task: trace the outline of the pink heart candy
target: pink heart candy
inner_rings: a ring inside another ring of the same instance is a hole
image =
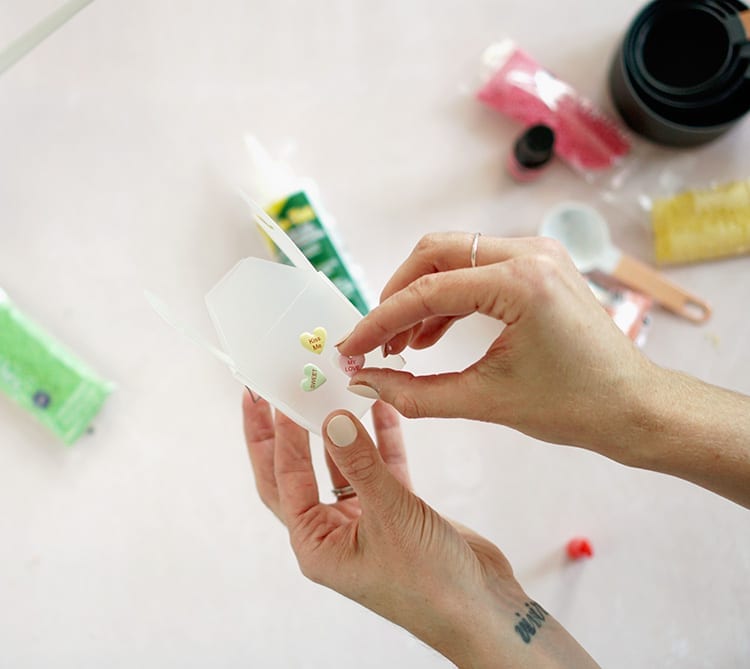
[[[351,356],[339,355],[338,364],[340,368],[347,376],[351,377],[359,371],[364,366],[365,360],[365,356],[363,355]]]

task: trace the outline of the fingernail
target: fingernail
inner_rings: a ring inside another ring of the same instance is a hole
[[[260,396],[255,394],[248,386],[244,386],[250,395],[253,402],[253,403],[257,403],[259,401],[260,397]]]
[[[382,357],[384,358],[390,355],[392,349],[391,344],[390,342],[387,342],[382,345],[381,349]]]
[[[351,335],[353,331],[353,329],[352,329],[342,338],[333,347],[337,348],[347,340]]]
[[[328,435],[332,442],[338,447],[346,447],[351,445],[356,439],[358,431],[355,425],[351,419],[345,414],[339,414],[330,420],[326,429]]]
[[[355,384],[347,386],[347,389],[354,394],[368,399],[377,400],[380,398],[379,393],[373,388],[367,385],[363,384]]]

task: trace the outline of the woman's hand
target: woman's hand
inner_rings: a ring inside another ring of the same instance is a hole
[[[541,238],[515,239],[480,237],[476,257],[477,267],[470,267],[471,234],[451,233],[425,236],[385,287],[380,302],[337,348],[345,355],[363,354],[383,345],[388,353],[398,353],[406,347],[424,348],[435,344],[455,320],[478,311],[506,324],[495,341],[476,363],[461,372],[415,377],[407,372],[382,369],[363,369],[350,380],[352,392],[377,395],[408,417],[462,417],[504,424],[546,441],[585,446],[627,462],[628,454],[615,452],[625,446],[614,437],[627,428],[639,406],[639,398],[654,374],[654,368],[617,327],[597,301],[561,245],[552,240]]]
[[[750,508],[750,399],[653,365],[640,353],[603,310],[559,243],[545,238],[515,239],[480,238],[475,267],[470,267],[472,235],[453,233],[425,236],[383,290],[382,301],[338,347],[342,354],[359,355],[383,345],[389,353],[398,353],[406,347],[423,348],[435,344],[455,320],[478,311],[505,323],[504,329],[480,359],[464,371],[416,378],[407,372],[382,369],[363,369],[351,379],[350,390],[371,397],[375,394],[409,417],[435,416],[472,418],[507,425],[543,440],[588,448],[626,464],[680,476]]]
[[[396,412],[384,403],[375,403],[373,411],[377,448],[359,421],[346,411],[334,412],[325,422],[323,432],[330,474],[335,489],[351,484],[357,496],[329,504],[321,503],[311,460],[308,433],[277,411],[274,418],[270,406],[263,399],[255,403],[247,393],[243,402],[245,436],[261,499],[289,529],[291,544],[303,573],[310,579],[337,591],[405,628],[462,667],[547,666],[596,666],[585,652],[548,613],[524,594],[503,554],[490,542],[469,530],[449,523],[411,492],[403,442]]]

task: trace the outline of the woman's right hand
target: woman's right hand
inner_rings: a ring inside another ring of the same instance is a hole
[[[481,236],[476,255],[476,268],[470,262],[473,234],[451,233],[426,235],[388,283],[381,296],[381,304],[370,312],[338,347],[342,354],[358,356],[383,345],[388,353],[399,353],[407,346],[423,349],[436,343],[455,320],[477,311],[505,323],[505,328],[478,361],[463,371],[418,377],[406,372],[366,367],[352,378],[349,389],[372,396],[372,391],[407,417],[460,417],[504,424],[543,440],[582,446],[602,451],[604,443],[619,448],[612,438],[618,428],[631,423],[645,384],[649,384],[658,371],[614,324],[558,242],[544,238],[504,239]],[[622,453],[609,453],[611,457],[627,461]]]

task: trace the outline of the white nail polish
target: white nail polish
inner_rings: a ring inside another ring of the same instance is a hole
[[[357,427],[347,415],[339,414],[330,420],[326,428],[327,435],[337,447],[344,447],[352,445],[358,436]]]
[[[380,398],[379,393],[373,388],[369,386],[362,384],[347,385],[347,389],[354,394],[368,399],[377,400]]]

